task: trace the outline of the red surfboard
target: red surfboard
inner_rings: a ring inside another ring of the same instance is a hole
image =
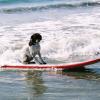
[[[1,66],[1,68],[6,69],[31,69],[35,70],[42,69],[70,69],[79,68],[83,68],[88,65],[90,65],[96,63],[100,61],[100,59],[92,59],[94,60],[90,60],[82,62],[69,63],[65,64],[51,64],[47,65],[49,64],[43,65],[32,64],[28,65],[30,64],[24,65],[7,65]]]

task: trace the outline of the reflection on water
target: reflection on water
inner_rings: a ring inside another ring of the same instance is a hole
[[[31,97],[34,97],[34,95],[39,95],[44,93],[46,89],[45,85],[44,87],[44,82],[41,76],[42,76],[42,72],[40,71],[29,71],[25,74],[26,78],[25,81],[26,81],[28,88],[29,93],[31,94]]]
[[[95,72],[93,69],[85,69],[82,71],[72,71],[64,70],[62,74],[63,75],[64,75],[75,78],[76,79],[87,79],[92,80],[90,79],[96,80],[100,80],[100,74]],[[100,69],[98,69],[99,70],[100,72]]]
[[[100,94],[99,96],[100,90],[100,69],[86,69],[82,71],[75,70],[73,71],[66,70],[62,71],[35,71],[31,70],[27,71],[10,71],[12,70],[6,71],[1,71],[0,74],[0,87],[1,91],[0,92],[0,96],[1,100],[39,100],[62,100],[60,99],[67,100],[99,100],[100,98]]]

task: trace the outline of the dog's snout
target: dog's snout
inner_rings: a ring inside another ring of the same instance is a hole
[[[40,41],[37,39],[36,42],[37,43]]]
[[[41,40],[40,39],[36,39],[36,42],[40,42]]]

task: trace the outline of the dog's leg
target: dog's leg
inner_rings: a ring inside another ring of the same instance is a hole
[[[23,62],[25,64],[30,64],[30,62],[33,58],[34,57],[30,57],[26,55],[25,56]]]
[[[40,52],[38,52],[39,59],[41,60],[42,64],[46,64],[46,61],[45,63],[41,56]]]
[[[37,57],[33,58],[36,60],[34,61],[40,64],[42,64],[38,59]]]

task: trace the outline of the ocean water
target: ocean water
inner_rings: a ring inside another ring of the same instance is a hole
[[[89,59],[94,59],[100,57],[100,0],[0,0],[0,65],[9,64],[20,64],[19,59],[20,61],[23,54],[23,50],[27,45],[31,35],[38,32],[43,36],[43,40],[41,42],[41,52],[44,59],[47,63],[64,63],[82,61]],[[68,100],[100,100],[100,63],[99,63],[89,66],[88,65],[89,71],[86,70],[82,72],[66,72],[52,71],[48,72],[36,71],[10,71],[6,70],[0,71],[0,89],[1,87],[0,98],[2,100],[57,100],[61,100],[59,99]]]
[[[62,63],[66,62],[79,61],[89,59],[93,59],[99,57],[100,49],[100,43],[99,22],[99,15],[100,17],[99,10],[99,6],[100,2],[95,0],[96,1],[88,0],[90,1],[74,0],[1,0],[0,3],[0,49],[0,60],[1,64],[19,63],[19,61],[23,52],[23,48],[28,44],[29,39],[32,34],[37,32],[42,34],[41,35],[43,36],[43,40],[41,42],[41,53],[48,63],[52,63],[52,61],[57,62],[61,61]]]

